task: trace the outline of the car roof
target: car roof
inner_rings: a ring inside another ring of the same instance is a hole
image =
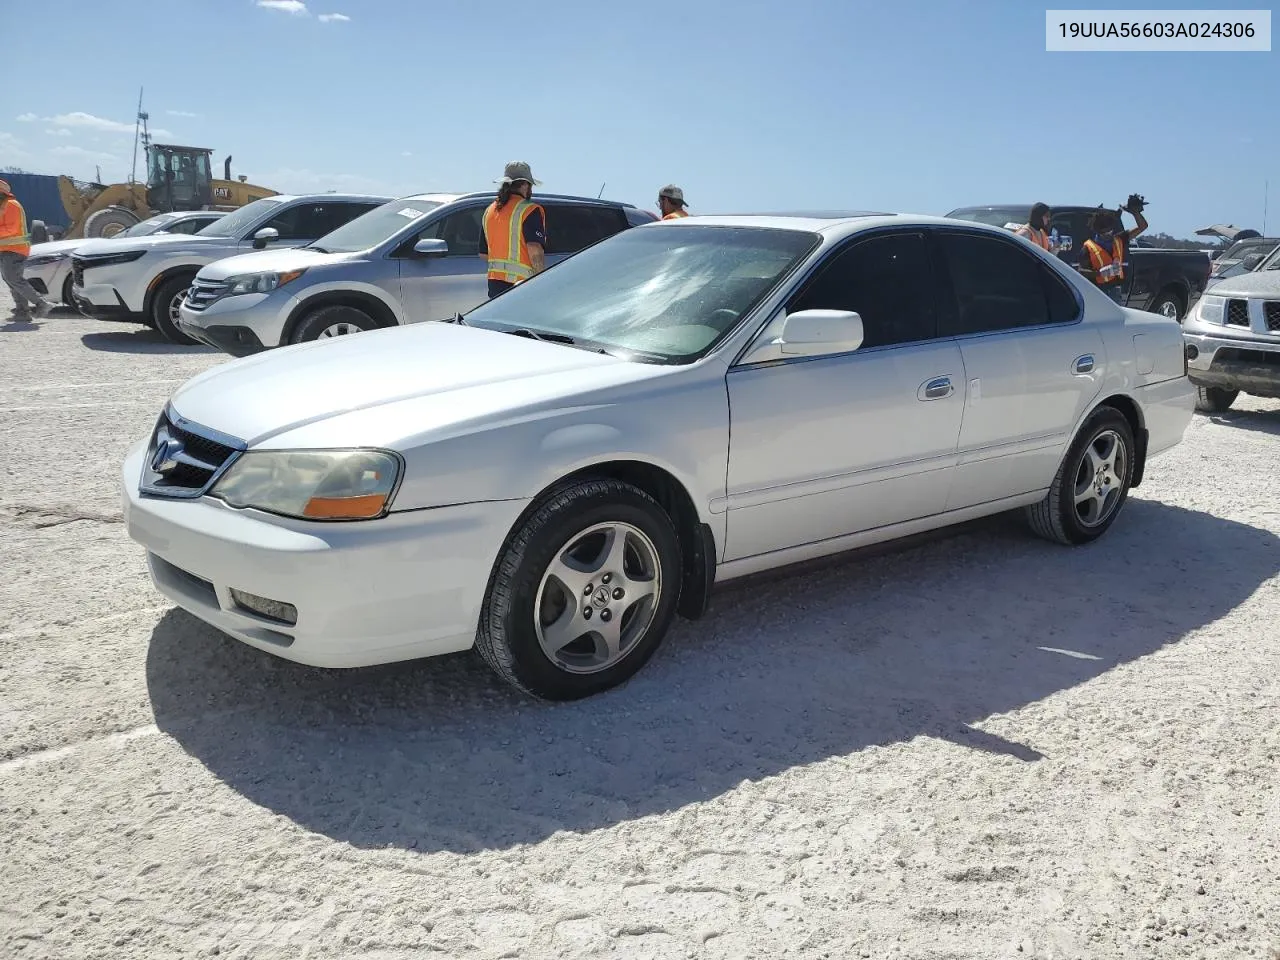
[[[931,225],[961,227],[967,230],[984,230],[998,234],[1008,234],[1004,229],[959,219],[904,213],[889,213],[866,211],[834,211],[830,212],[806,212],[786,214],[755,214],[703,215],[658,222],[662,226],[686,228],[691,226],[744,227],[799,230],[834,235],[843,235],[878,226],[918,226]]]
[[[415,200],[449,203],[461,200],[476,199],[493,199],[496,195],[496,190],[452,193],[428,192],[403,196],[397,199],[408,201]],[[633,204],[620,201],[571,195],[539,192],[532,197],[536,201],[566,201],[579,204],[613,208],[635,208]]]
[[[258,199],[273,200],[287,202],[299,200],[311,200],[370,201],[382,203],[395,199],[394,197],[359,193],[335,192],[316,193],[292,195],[288,194],[276,194]]]

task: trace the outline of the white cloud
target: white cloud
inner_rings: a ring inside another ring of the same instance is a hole
[[[15,118],[21,122],[33,122],[40,119],[35,113],[25,113]]]
[[[337,22],[350,22],[351,18],[349,16],[339,13],[331,13],[327,14],[321,14],[318,18],[321,23]]]
[[[275,10],[295,15],[307,15],[308,11],[305,3],[300,0],[257,0],[257,6],[267,9]]]
[[[102,133],[125,135],[133,135],[135,128],[134,124],[110,120],[80,111],[40,118],[32,115],[25,115],[62,128],[72,127]],[[161,128],[154,128],[149,131],[154,136],[165,138],[173,136],[172,132]]]
[[[199,114],[181,110],[165,110],[167,115],[186,118],[196,118],[200,116]]]
[[[69,137],[73,135],[70,130],[63,128],[57,129],[49,129],[44,132],[48,135],[59,137]]]
[[[62,156],[75,157],[81,159],[99,161],[114,161],[118,159],[115,155],[105,152],[89,150],[78,146],[69,145],[52,148],[51,153]]]
[[[413,156],[412,152],[405,150],[407,151],[402,151],[401,156],[404,157],[409,157]]]

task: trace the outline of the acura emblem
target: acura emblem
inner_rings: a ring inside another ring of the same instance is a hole
[[[152,470],[159,474],[165,474],[179,465],[178,457],[182,454],[184,447],[182,441],[176,438],[169,436],[167,431],[162,429],[157,438],[157,444],[150,463]]]

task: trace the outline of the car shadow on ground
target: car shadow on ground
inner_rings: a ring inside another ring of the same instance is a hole
[[[1280,436],[1280,407],[1268,410],[1230,410],[1224,413],[1207,415],[1212,422],[1233,429],[1238,429]]]
[[[557,831],[587,831],[688,806],[797,766],[923,736],[1032,763],[1041,757],[1034,744],[1016,743],[974,728],[983,719],[1028,705],[1154,652],[1230,612],[1280,569],[1280,539],[1265,530],[1154,502],[1133,500],[1106,539],[1088,547],[1068,550],[1033,539],[1006,517],[946,538],[871,558],[857,556],[791,575],[725,587],[702,622],[679,624],[655,659],[628,685],[595,698],[560,706],[531,701],[509,690],[470,654],[356,671],[318,671],[260,654],[175,609],[153,629],[146,677],[157,725],[235,791],[308,829],[356,846],[463,852],[537,842]]]
[[[81,339],[85,346],[91,349],[105,352],[151,354],[196,353],[213,353],[214,349],[203,344],[192,344],[188,345],[172,343],[151,327],[139,325],[135,330],[108,331],[84,334]]]

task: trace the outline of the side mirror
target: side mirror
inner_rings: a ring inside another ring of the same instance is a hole
[[[851,352],[860,348],[864,338],[863,320],[857,312],[821,309],[799,311],[787,316],[777,343],[783,356],[819,356]]]
[[[278,240],[280,235],[277,229],[269,227],[265,227],[255,232],[252,246],[256,249],[263,249],[271,242]]]
[[[416,242],[413,248],[414,254],[419,257],[429,258],[445,256],[449,250],[447,242],[442,239],[423,239]]]

